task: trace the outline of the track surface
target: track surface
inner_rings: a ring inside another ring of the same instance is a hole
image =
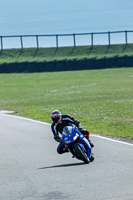
[[[0,113],[0,200],[57,200],[61,199],[62,200],[70,199],[77,200],[85,199],[92,200],[133,200],[133,145],[127,145],[122,143],[118,143],[93,136],[91,138],[95,144],[94,152],[95,156],[95,161],[87,165],[73,158],[69,152],[63,155],[58,155],[56,152],[57,143],[53,140],[53,136],[49,125],[28,120],[14,117]]]

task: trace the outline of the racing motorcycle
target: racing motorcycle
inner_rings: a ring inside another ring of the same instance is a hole
[[[72,153],[73,157],[75,157],[80,160],[84,161],[85,164],[89,164],[88,163],[93,161],[94,159],[94,155],[93,155],[91,147],[88,141],[84,136],[84,135],[79,132],[73,125],[69,126],[65,126],[63,129],[62,134],[62,141],[67,149]]]

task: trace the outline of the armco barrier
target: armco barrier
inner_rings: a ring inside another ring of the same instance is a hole
[[[27,67],[26,71],[30,73],[37,71],[36,70],[36,62],[31,63],[33,62],[29,62],[27,63]]]
[[[24,62],[20,63],[17,63],[17,72],[19,73],[23,73],[27,71],[27,66],[28,62]]]
[[[36,62],[36,72],[45,72],[46,70],[46,62]]]
[[[113,57],[110,57],[106,58],[105,63],[106,61],[106,68],[112,68],[117,67],[117,56]]]
[[[92,58],[90,59],[86,59],[85,65],[85,69],[96,69],[96,58]]]
[[[6,63],[2,63],[4,64],[0,64],[0,73],[6,73]]]
[[[45,72],[49,72],[56,71],[56,62],[58,61],[55,60],[53,61],[49,61],[45,62]]]
[[[7,63],[6,66],[6,73],[12,73],[17,72],[17,63]]]
[[[133,56],[128,56],[126,60],[128,61],[126,61],[127,67],[133,67]]]
[[[75,59],[71,60],[67,60],[66,63],[66,71],[76,70],[77,64],[77,60]]]
[[[100,58],[102,59],[96,59],[95,61],[96,63],[95,66],[96,64],[95,69],[101,69],[106,68],[106,58]]]
[[[55,67],[57,71],[66,71],[67,70],[66,65],[66,60],[61,60],[56,62],[56,66]]]
[[[122,67],[127,66],[127,56],[123,56],[125,57],[117,57],[117,67]]]
[[[61,60],[57,61],[57,60],[52,61],[36,62],[32,62],[14,63],[6,63],[0,64],[0,73],[24,73],[41,72],[45,72],[64,71],[80,70],[101,69],[107,68],[126,67],[133,67],[133,56],[127,56],[119,57],[115,56],[117,57],[104,58],[98,59],[94,58],[88,59],[84,59],[76,60],[78,59],[68,60]]]
[[[79,59],[81,60],[76,60],[76,70],[79,70],[84,69],[82,70],[86,69],[86,59]]]

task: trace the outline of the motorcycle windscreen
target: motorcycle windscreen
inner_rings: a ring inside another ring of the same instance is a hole
[[[63,128],[62,134],[67,135],[71,133],[72,131],[72,126],[67,126]]]

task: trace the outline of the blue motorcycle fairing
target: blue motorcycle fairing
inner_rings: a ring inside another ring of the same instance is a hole
[[[65,130],[63,132],[62,130],[62,140],[63,142],[68,141],[70,140],[73,144],[74,140],[75,142],[74,137],[76,134],[77,133],[79,132],[77,131],[76,130],[73,126],[67,126],[67,129],[66,131],[65,129],[66,127],[62,128]]]
[[[73,145],[76,146],[78,144],[79,144],[81,148],[85,151],[86,150],[84,146],[84,144],[87,148],[88,152],[87,153],[89,158],[91,155],[91,148],[89,143],[87,139],[85,138],[84,138],[83,134],[80,133],[76,128],[71,125],[71,126],[64,127],[62,133],[62,140],[68,148],[69,146],[69,144],[66,144],[66,140],[67,141],[69,142],[69,140],[71,144],[72,143],[74,142],[76,137],[78,138],[79,137],[82,142],[83,143],[79,143],[79,142]]]

